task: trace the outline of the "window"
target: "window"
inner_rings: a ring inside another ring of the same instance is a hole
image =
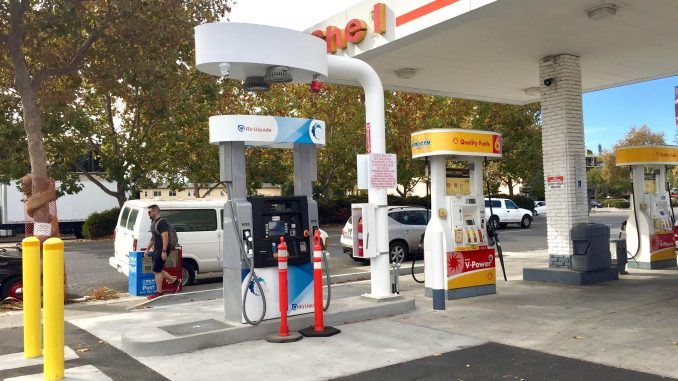
[[[170,190],[169,192],[169,196],[172,197],[176,197],[177,194],[175,190]]]
[[[501,202],[498,200],[492,200],[492,208],[501,208]],[[490,202],[489,200],[485,200],[485,207],[488,208],[490,207]]]
[[[217,231],[217,217],[216,210],[212,209],[185,209],[181,210],[163,210],[161,216],[167,220],[174,228],[178,232],[190,232],[213,231]]]
[[[398,221],[406,225],[427,225],[427,212],[422,210],[417,210],[413,211],[407,211],[401,212],[402,216],[400,217],[402,221]]]
[[[153,196],[156,197],[160,197],[162,194],[162,192],[160,191],[153,191]]]
[[[393,213],[389,213],[389,217],[398,222],[402,224],[406,223],[404,221],[404,219],[403,212],[391,212]]]
[[[126,225],[127,229],[132,230],[134,230],[133,229],[135,225],[139,214],[139,210],[137,209],[132,209],[129,215],[129,218]]]
[[[507,210],[508,209],[519,209],[517,205],[511,200],[505,200]]]
[[[128,217],[129,217],[130,212],[130,208],[128,207],[124,207],[121,213],[121,215],[119,221],[119,226],[124,228],[125,227],[126,227]]]
[[[144,191],[144,197],[148,197],[148,192],[146,191]]]

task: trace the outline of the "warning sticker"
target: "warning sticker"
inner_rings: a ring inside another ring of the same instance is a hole
[[[563,189],[564,187],[564,176],[548,176],[546,180],[546,187],[549,189]]]
[[[369,187],[375,189],[379,189],[396,188],[397,184],[397,160],[395,154],[377,154],[373,153],[369,155]]]

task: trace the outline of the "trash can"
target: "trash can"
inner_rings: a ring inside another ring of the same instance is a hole
[[[570,233],[573,244],[572,269],[576,271],[594,271],[608,269],[611,267],[611,256],[609,243],[610,237],[610,230],[608,226],[602,224],[584,223],[576,225],[572,228]]]

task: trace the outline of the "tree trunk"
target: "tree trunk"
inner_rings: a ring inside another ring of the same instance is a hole
[[[514,196],[514,186],[513,181],[510,177],[507,181],[507,185],[509,192],[509,196]]]
[[[37,100],[37,90],[33,88],[30,74],[19,42],[10,40],[7,44],[9,49],[10,57],[15,70],[15,87],[21,98],[25,131],[27,136],[32,178],[32,194],[35,195],[39,194],[47,189],[49,182],[46,156],[41,128],[42,126],[42,119]],[[34,210],[33,218],[36,223],[50,223],[49,209],[49,205],[45,204]]]

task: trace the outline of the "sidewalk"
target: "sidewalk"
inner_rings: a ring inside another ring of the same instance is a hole
[[[545,251],[505,254],[509,281],[504,282],[498,269],[498,294],[447,302],[446,311],[431,311],[431,300],[423,296],[423,287],[408,276],[401,277],[402,295],[415,298],[417,309],[411,313],[387,318],[337,326],[343,331],[340,335],[324,339],[305,339],[294,344],[276,345],[259,340],[174,355],[143,357],[124,354],[121,350],[122,326],[150,327],[167,311],[161,308],[137,312],[115,313],[97,312],[98,316],[82,314],[68,318],[73,328],[88,332],[116,350],[116,355],[137,363],[156,379],[191,380],[236,379],[311,380],[347,377],[352,380],[385,379],[454,379],[475,380],[501,379],[550,380],[655,380],[678,375],[678,329],[675,316],[678,312],[678,269],[655,271],[633,270],[619,281],[592,286],[578,287],[525,282],[521,280],[523,267],[546,266],[547,258]],[[221,300],[205,302],[175,306],[175,310],[197,313],[198,317],[185,314],[188,320],[218,318]],[[335,286],[333,303],[369,291],[369,281]],[[77,360],[73,365],[91,364],[112,379],[125,379],[97,363]],[[41,371],[34,368],[13,369],[13,375]],[[97,358],[98,349],[87,355]]]

